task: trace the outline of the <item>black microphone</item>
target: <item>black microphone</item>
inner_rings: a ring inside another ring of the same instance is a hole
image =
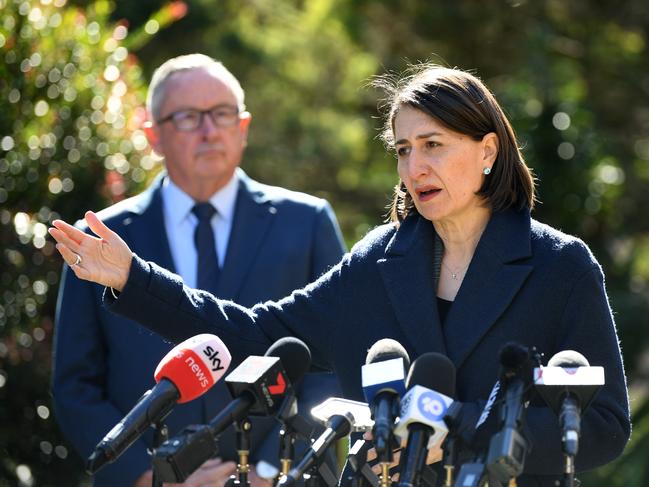
[[[153,459],[154,472],[162,482],[182,483],[207,460],[218,452],[216,437],[228,427],[250,415],[266,416],[275,414],[280,408],[285,397],[293,393],[293,385],[301,379],[310,367],[311,357],[308,347],[298,338],[287,337],[279,340],[270,347],[264,356],[249,356],[230,374],[224,379],[230,391],[235,398],[207,425],[192,426],[187,428],[177,436],[166,441],[156,450]]]
[[[455,394],[455,368],[453,364],[446,356],[436,353],[426,353],[415,360],[412,365],[406,383],[408,391],[401,400],[401,409],[399,423],[395,429],[395,434],[403,440],[407,437],[407,444],[405,452],[401,457],[399,468],[400,472],[399,487],[412,487],[420,485],[420,477],[425,465],[428,449],[439,442],[448,431],[444,418]]]
[[[581,410],[579,398],[576,394],[567,391],[563,398],[559,418],[563,433],[562,441],[565,454],[576,456],[578,449],[578,444],[581,428]],[[583,366],[588,367],[589,363],[583,355],[573,351],[563,351],[552,357],[548,363],[548,367],[575,368]]]
[[[405,380],[410,361],[408,354],[401,344],[391,339],[383,339],[376,342],[367,353],[366,365],[362,366],[362,384],[365,397],[369,405],[374,422],[373,431],[373,440],[379,463],[388,463],[392,461],[392,448],[394,441],[392,432],[395,420],[399,413],[399,403],[401,395],[405,392]]]
[[[312,444],[297,465],[291,469],[287,475],[283,476],[278,485],[285,487],[291,487],[312,467],[318,464],[324,454],[333,442],[350,434],[354,423],[354,418],[351,413],[333,415],[327,421],[327,428]]]
[[[525,457],[529,448],[528,442],[523,435],[524,415],[527,405],[528,387],[532,379],[532,355],[529,349],[517,343],[508,343],[500,351],[501,375],[500,381],[504,389],[504,402],[501,406],[501,414],[502,428],[491,438],[487,458],[487,469],[491,477],[500,482],[506,484],[511,479],[517,477],[523,472]]]
[[[550,407],[559,417],[562,433],[562,447],[564,454],[574,458],[578,453],[581,428],[581,414],[589,405],[605,381],[603,367],[590,367],[588,360],[577,351],[567,350],[555,354],[549,361],[547,367],[535,368],[534,373],[534,384],[539,394]]]
[[[151,426],[164,420],[176,404],[190,401],[206,392],[213,384],[221,378],[229,366],[231,357],[227,348],[218,337],[208,334],[201,334],[186,340],[172,349],[160,362],[154,374],[157,384],[150,390],[146,392],[126,416],[100,441],[87,461],[87,472],[92,475],[106,464],[114,461]]]

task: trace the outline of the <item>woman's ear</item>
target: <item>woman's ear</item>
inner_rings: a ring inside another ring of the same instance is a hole
[[[490,166],[494,163],[497,157],[499,148],[499,143],[498,136],[493,132],[489,132],[484,136],[482,140],[483,146],[483,163]]]

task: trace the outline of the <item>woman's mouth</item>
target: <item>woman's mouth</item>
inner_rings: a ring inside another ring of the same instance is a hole
[[[440,188],[435,187],[427,187],[416,189],[416,193],[419,201],[424,202],[431,200],[437,196],[441,192]]]

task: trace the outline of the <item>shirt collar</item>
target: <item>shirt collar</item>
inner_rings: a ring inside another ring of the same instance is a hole
[[[166,175],[162,185],[162,192],[164,209],[171,222],[174,226],[178,226],[189,216],[194,205],[195,201],[181,189]],[[210,202],[218,212],[219,217],[228,222],[233,220],[239,183],[239,177],[236,172],[227,184],[209,198]]]
[[[230,222],[233,220],[239,184],[239,178],[237,172],[235,171],[234,175],[226,185],[210,197],[209,201],[217,211],[220,217],[225,221]]]

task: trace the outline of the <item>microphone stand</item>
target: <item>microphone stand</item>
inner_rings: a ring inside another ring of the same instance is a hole
[[[392,431],[389,431],[387,441],[381,441],[377,442],[377,437],[374,438],[374,445],[377,456],[378,463],[381,469],[381,472],[379,478],[379,487],[390,487],[392,483],[390,472],[390,465],[392,464],[394,457],[393,452],[393,448],[395,441]]]
[[[447,411],[443,419],[448,428],[448,432],[442,447],[443,453],[443,466],[446,474],[445,477],[444,487],[453,487],[455,472],[455,464],[457,461],[457,452],[462,448],[459,444],[461,441],[458,436],[459,420],[461,410],[461,406],[458,402],[453,402]]]
[[[579,481],[575,479],[574,464],[574,458],[568,455],[564,455],[564,473],[562,477],[561,487],[578,487]]]
[[[294,443],[297,436],[295,432],[290,430],[285,424],[280,431],[280,453],[281,475],[287,475],[290,471],[292,460],[294,456]]]
[[[580,487],[581,483],[578,479],[575,478],[575,456],[577,455],[568,452],[564,442],[563,454],[564,452],[564,471],[561,482],[561,487]]]
[[[575,478],[575,460],[579,447],[580,425],[581,421],[580,416],[581,411],[577,400],[574,396],[568,395],[564,400],[560,416],[560,421],[562,429],[562,449],[564,456],[564,473],[562,479],[562,487],[574,487],[580,483]]]
[[[456,450],[456,439],[450,436],[445,440],[445,444],[443,449],[444,453],[443,460],[443,466],[446,474],[445,477],[444,487],[453,487],[455,465],[454,465],[457,457]]]
[[[248,418],[244,418],[234,423],[236,434],[236,447],[239,458],[238,460],[236,473],[229,478],[224,487],[250,487],[249,475],[250,471],[249,459],[250,449],[250,432],[252,425]]]
[[[294,394],[289,394],[285,399],[277,415],[277,419],[281,422],[279,455],[281,468],[280,477],[289,473],[295,453],[294,443],[299,437],[308,440],[313,436],[314,428],[308,421],[298,414],[297,399]]]
[[[168,439],[169,435],[168,427],[163,420],[159,420],[153,424],[154,430],[153,441],[153,445],[150,450],[150,454],[153,455],[155,451],[162,443]],[[152,487],[163,487],[163,481],[159,479],[154,467],[152,470]]]
[[[372,448],[371,442],[360,439],[354,443],[349,452],[347,459],[348,464],[352,472],[346,479],[349,483],[349,487],[378,487],[379,481],[378,477],[371,469],[367,461],[367,456],[368,450]]]
[[[312,466],[304,475],[305,481],[304,483],[305,487],[332,487],[337,486],[338,480],[325,461],[323,456],[321,459]]]

